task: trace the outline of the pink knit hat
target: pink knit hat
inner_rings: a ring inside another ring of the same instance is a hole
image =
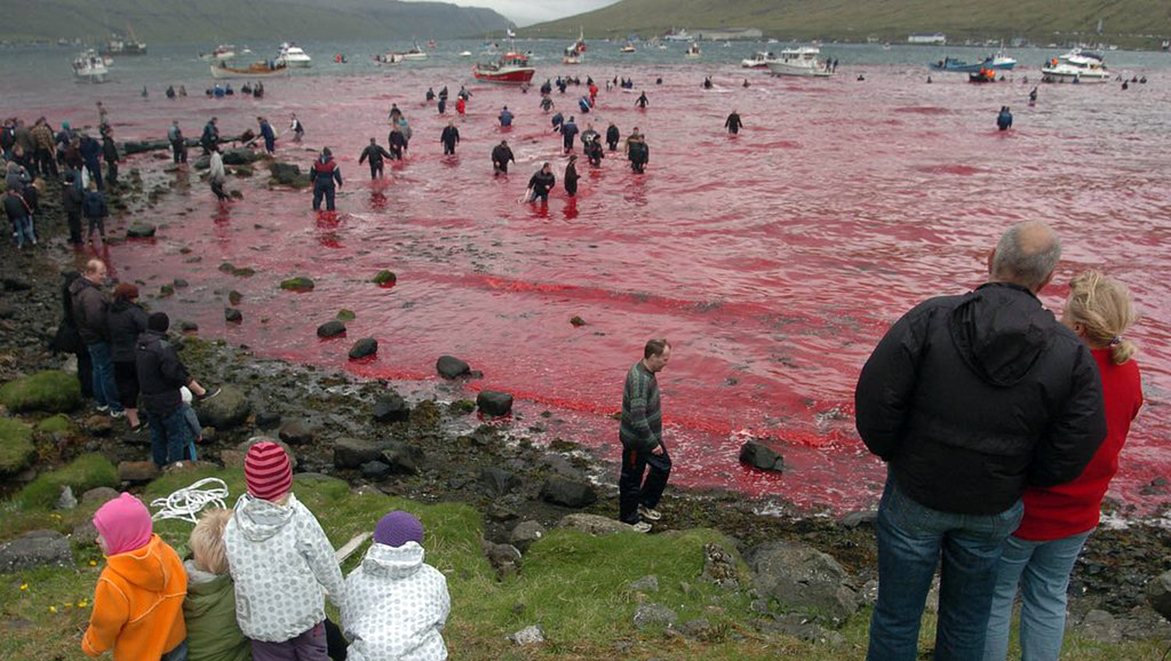
[[[256,498],[271,501],[279,500],[291,488],[292,474],[288,456],[278,444],[267,441],[254,444],[249,450],[245,459],[245,475],[248,492]]]
[[[109,501],[99,508],[94,515],[93,524],[106,542],[107,555],[112,556],[140,549],[150,542],[152,534],[152,522],[150,513],[144,504],[135,497],[127,493],[123,493],[117,498]]]

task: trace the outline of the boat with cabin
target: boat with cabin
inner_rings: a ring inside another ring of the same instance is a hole
[[[574,65],[581,64],[583,60],[582,54],[573,46],[570,46],[565,49],[562,59],[562,63],[568,65]]]
[[[403,59],[409,61],[423,61],[429,58],[428,57],[427,53],[420,49],[416,41],[414,42],[413,47],[402,54]]]
[[[750,58],[743,59],[741,64],[742,68],[757,69],[767,69],[768,62],[776,59],[775,53],[762,51],[756,53]]]
[[[628,41],[619,49],[619,53],[626,54],[636,53],[636,48],[632,42]]]
[[[689,44],[687,51],[683,54],[685,58],[693,59],[698,58],[702,56],[702,51],[698,43],[694,41]]]
[[[302,48],[291,42],[286,42],[281,44],[280,53],[276,59],[277,64],[282,63],[288,67],[306,68],[311,66],[311,58]]]
[[[1017,63],[1016,59],[1008,57],[1001,52],[987,57],[979,62],[972,63],[956,58],[946,57],[942,60],[929,64],[929,68],[934,71],[965,73],[978,72],[982,69],[1003,70],[1012,70]]]
[[[473,67],[473,75],[476,80],[480,81],[504,84],[524,85],[529,83],[535,73],[535,68],[530,66],[527,55],[516,52],[507,52],[495,61],[488,63],[476,63]]]
[[[773,75],[808,77],[828,77],[832,75],[832,68],[819,59],[820,49],[813,47],[798,47],[800,48],[782,50],[779,57],[767,63],[768,68]]]
[[[93,49],[87,49],[76,56],[72,64],[75,76],[80,79],[93,83],[99,83],[106,82],[109,74],[108,61]]]
[[[1076,48],[1060,56],[1048,59],[1041,68],[1042,82],[1057,83],[1067,82],[1082,83],[1096,83],[1107,82],[1110,76],[1101,54],[1092,51]]]

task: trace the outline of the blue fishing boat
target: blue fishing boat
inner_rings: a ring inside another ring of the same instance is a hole
[[[994,56],[990,56],[979,62],[972,63],[954,58],[947,57],[943,60],[929,64],[930,69],[938,71],[965,73],[976,73],[983,69],[1002,70],[1012,70],[1018,62],[1014,59],[999,53]]]

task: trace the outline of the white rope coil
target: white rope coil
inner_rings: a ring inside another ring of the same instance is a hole
[[[229,495],[229,491],[224,481],[214,477],[208,477],[200,480],[187,487],[178,490],[163,498],[157,498],[150,503],[151,507],[160,509],[152,516],[152,520],[169,519],[181,519],[193,523],[197,523],[196,515],[205,507],[210,504],[214,504],[226,510],[225,500]],[[208,485],[219,485],[209,488],[202,488]]]

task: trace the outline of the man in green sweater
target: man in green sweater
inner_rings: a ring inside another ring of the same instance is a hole
[[[644,347],[644,358],[630,369],[625,380],[620,435],[623,448],[623,458],[619,484],[620,520],[633,526],[638,532],[648,532],[661,515],[655,508],[667,483],[671,467],[671,460],[662,441],[662,417],[656,374],[666,366],[670,357],[671,346],[666,339],[651,339]],[[648,465],[650,469],[644,478]]]

